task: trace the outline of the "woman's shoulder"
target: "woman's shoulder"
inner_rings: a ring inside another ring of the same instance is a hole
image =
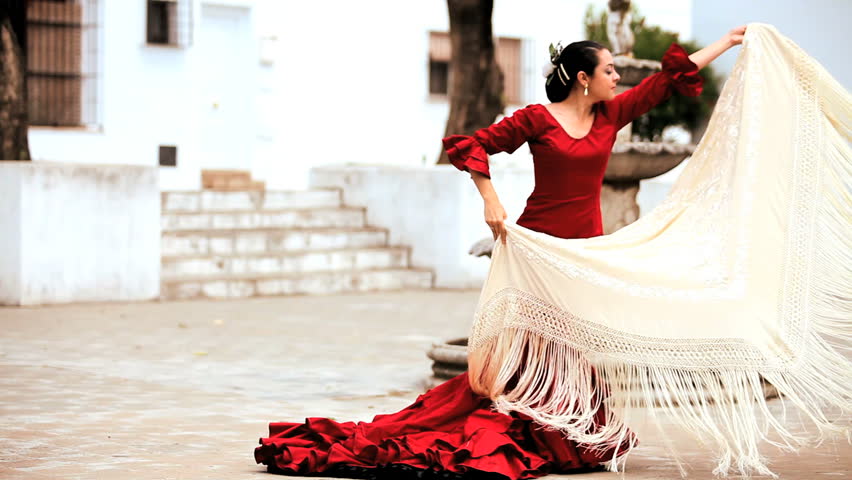
[[[540,110],[545,108],[543,104],[535,103],[533,104],[527,104],[526,106],[520,107],[512,111],[511,111],[510,115],[520,114],[523,115],[533,115],[538,114]]]
[[[532,111],[543,109],[547,109],[545,105],[540,103],[532,103],[534,104],[529,104],[519,110],[523,110]]]
[[[507,112],[506,117],[511,117],[517,120],[525,121],[534,124],[538,124],[547,119],[544,117],[549,114],[544,104],[536,103],[534,104],[529,104],[523,107],[518,108],[512,111]]]

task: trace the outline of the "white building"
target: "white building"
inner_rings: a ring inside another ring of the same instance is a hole
[[[276,0],[158,0],[123,2],[108,0],[78,0],[65,3],[80,6],[85,25],[81,50],[84,56],[83,113],[78,124],[58,128],[34,125],[29,136],[34,160],[110,164],[159,165],[160,146],[176,147],[177,167],[160,167],[160,185],[166,190],[199,188],[200,168],[245,168],[270,188],[306,188],[310,167],[332,163],[433,165],[438,155],[448,109],[445,95],[430,93],[430,53],[441,55],[440,34],[448,30],[447,6],[442,0],[403,3],[391,0],[310,2],[288,2]],[[529,2],[496,1],[493,16],[494,34],[501,38],[513,94],[507,95],[516,107],[545,100],[540,70],[550,42],[581,40],[583,13],[590,2],[603,8],[605,1],[538,0]],[[678,19],[685,29],[688,10],[660,9],[658,0],[641,3],[650,16],[656,11],[660,20]],[[156,25],[157,7],[165,6],[168,38],[152,39],[149,25]]]
[[[448,110],[442,77],[447,54],[444,36],[449,24],[445,0],[402,2],[392,0],[304,2],[273,0],[67,0],[63,2],[32,0],[30,39],[31,99],[34,85],[63,85],[62,89],[44,87],[36,96],[45,109],[30,128],[30,147],[34,162],[113,167],[122,181],[145,178],[144,203],[161,191],[199,190],[201,169],[245,169],[271,189],[302,189],[329,181],[328,171],[309,174],[316,166],[348,164],[408,167],[403,176],[411,185],[370,184],[375,190],[346,199],[355,205],[365,198],[385,206],[368,211],[368,223],[389,228],[393,244],[412,245],[415,266],[448,269],[438,286],[476,286],[488,268],[484,261],[467,257],[466,246],[487,233],[475,192],[464,175],[440,175],[422,183],[423,172],[431,170],[438,156]],[[507,80],[508,113],[523,105],[547,101],[540,69],[546,60],[548,43],[582,40],[584,12],[589,4],[605,9],[606,0],[574,1],[558,0],[494,1],[493,27]],[[663,0],[637,0],[638,6],[648,22],[709,43],[737,24],[776,19],[745,18],[743,2],[670,2]],[[522,149],[511,156],[501,154],[492,159],[496,165],[517,167],[498,188],[511,216],[517,216],[530,189],[528,150]],[[838,23],[849,16],[849,2],[822,0],[813,3],[807,25],[793,23],[798,36],[849,37]],[[145,247],[125,245],[119,257],[157,258],[159,231],[150,233]],[[665,193],[669,180],[653,187],[640,203],[647,209]],[[399,192],[423,192],[421,203],[405,204],[408,211],[400,212]],[[51,27],[71,36],[60,42],[40,41]],[[830,71],[843,71],[841,49],[825,62]],[[445,231],[448,245],[417,246],[435,242],[429,232]],[[20,207],[13,216],[25,231],[29,207]],[[74,189],[68,189],[55,205],[74,205]],[[142,294],[121,294],[114,298],[145,298],[153,290],[149,284]],[[143,207],[146,226],[159,204]],[[116,207],[104,215],[122,218],[127,206]],[[411,216],[433,218],[411,228]],[[27,239],[7,240],[17,252]],[[126,267],[118,277],[138,276],[135,269]],[[122,178],[121,165],[137,168]],[[140,175],[138,167],[151,169],[155,175]],[[845,16],[830,6],[843,3]],[[85,238],[74,248],[85,248]]]
[[[34,125],[29,136],[34,160],[104,164],[159,165],[160,146],[176,146],[177,167],[160,167],[160,186],[165,190],[197,189],[202,168],[245,168],[270,188],[306,188],[311,166],[346,163],[408,165],[433,165],[438,155],[448,109],[445,96],[430,93],[430,52],[435,55],[435,34],[448,31],[446,3],[441,0],[401,3],[390,0],[310,2],[267,0],[154,0],[125,2],[106,0],[77,0],[64,3],[80,5],[84,35],[80,44],[84,67],[80,93],[82,106],[79,123],[62,127]],[[708,44],[735,25],[756,21],[772,23],[817,58],[847,86],[852,82],[852,70],[841,50],[850,37],[841,23],[852,14],[852,3],[839,0],[764,2],[666,2],[659,0],[636,1],[648,21]],[[604,9],[606,1],[539,0],[528,2],[496,0],[493,15],[494,33],[515,50],[503,55],[513,62],[506,70],[513,87],[509,109],[545,100],[540,70],[549,42],[582,39],[582,17],[589,3]],[[163,43],[149,39],[150,4],[167,6],[170,37]],[[716,62],[722,72],[728,71],[737,53],[731,51]]]
[[[77,15],[83,18],[83,42],[77,45],[83,56],[82,86],[84,113],[75,125],[66,121],[57,127],[35,123],[30,130],[30,149],[35,161],[158,166],[160,161],[160,147],[176,147],[177,167],[160,168],[160,185],[165,189],[198,189],[200,167],[245,167],[252,164],[262,142],[258,134],[259,80],[264,67],[259,63],[255,7],[252,1],[213,2],[209,4],[194,0],[117,1],[113,0],[64,1],[62,6],[78,9]],[[31,54],[48,54],[53,51],[30,44]]]

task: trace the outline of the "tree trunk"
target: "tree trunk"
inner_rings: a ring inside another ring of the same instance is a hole
[[[0,160],[30,160],[28,141],[28,110],[26,90],[26,64],[25,60],[26,38],[26,2],[22,0],[1,0],[0,5]]]
[[[456,134],[469,135],[481,128],[489,126],[504,109],[503,96],[503,75],[496,62],[494,42],[491,19],[493,7],[493,0],[447,0],[450,24],[451,53],[449,94],[450,110],[445,132],[445,136]],[[449,164],[446,152],[442,150],[438,164]]]

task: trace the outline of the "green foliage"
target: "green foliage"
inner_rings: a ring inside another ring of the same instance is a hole
[[[633,122],[633,133],[644,139],[656,139],[661,135],[664,128],[670,125],[679,125],[692,129],[699,125],[711,112],[719,93],[719,81],[711,66],[707,66],[699,72],[704,79],[703,93],[697,97],[688,97],[676,95]],[[664,30],[658,26],[646,25],[645,19],[633,4],[631,27],[635,37],[634,58],[659,60],[672,43],[680,43],[690,54],[702,47],[691,41],[679,42],[679,33]],[[586,38],[597,42],[609,47],[606,31],[608,13],[605,9],[597,13],[591,4],[587,10],[584,19]]]

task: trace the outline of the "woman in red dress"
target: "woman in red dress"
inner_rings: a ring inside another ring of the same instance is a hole
[[[561,238],[584,238],[603,235],[600,205],[600,194],[604,171],[619,129],[676,93],[694,96],[700,93],[703,82],[697,71],[729,48],[741,43],[746,27],[739,27],[708,47],[689,56],[679,45],[672,45],[662,59],[662,71],[645,79],[641,84],[617,96],[614,91],[619,78],[610,51],[595,42],[584,41],[567,45],[553,61],[547,80],[548,105],[533,104],[470,136],[454,135],[443,140],[451,162],[459,169],[469,171],[485,203],[485,219],[496,239],[505,242],[505,212],[490,181],[488,155],[500,152],[512,152],[527,142],[533,155],[535,186],[517,223],[527,228]],[[398,479],[423,478],[529,479],[551,474],[593,470],[628,448],[602,450],[564,438],[559,432],[546,429],[519,414],[506,415],[492,410],[490,400],[473,393],[465,373],[421,395],[413,404],[394,414],[376,416],[371,423],[340,423],[324,418],[308,418],[305,423],[270,423],[270,437],[261,439],[254,458],[274,473]],[[596,412],[601,424],[605,416],[603,410]]]

